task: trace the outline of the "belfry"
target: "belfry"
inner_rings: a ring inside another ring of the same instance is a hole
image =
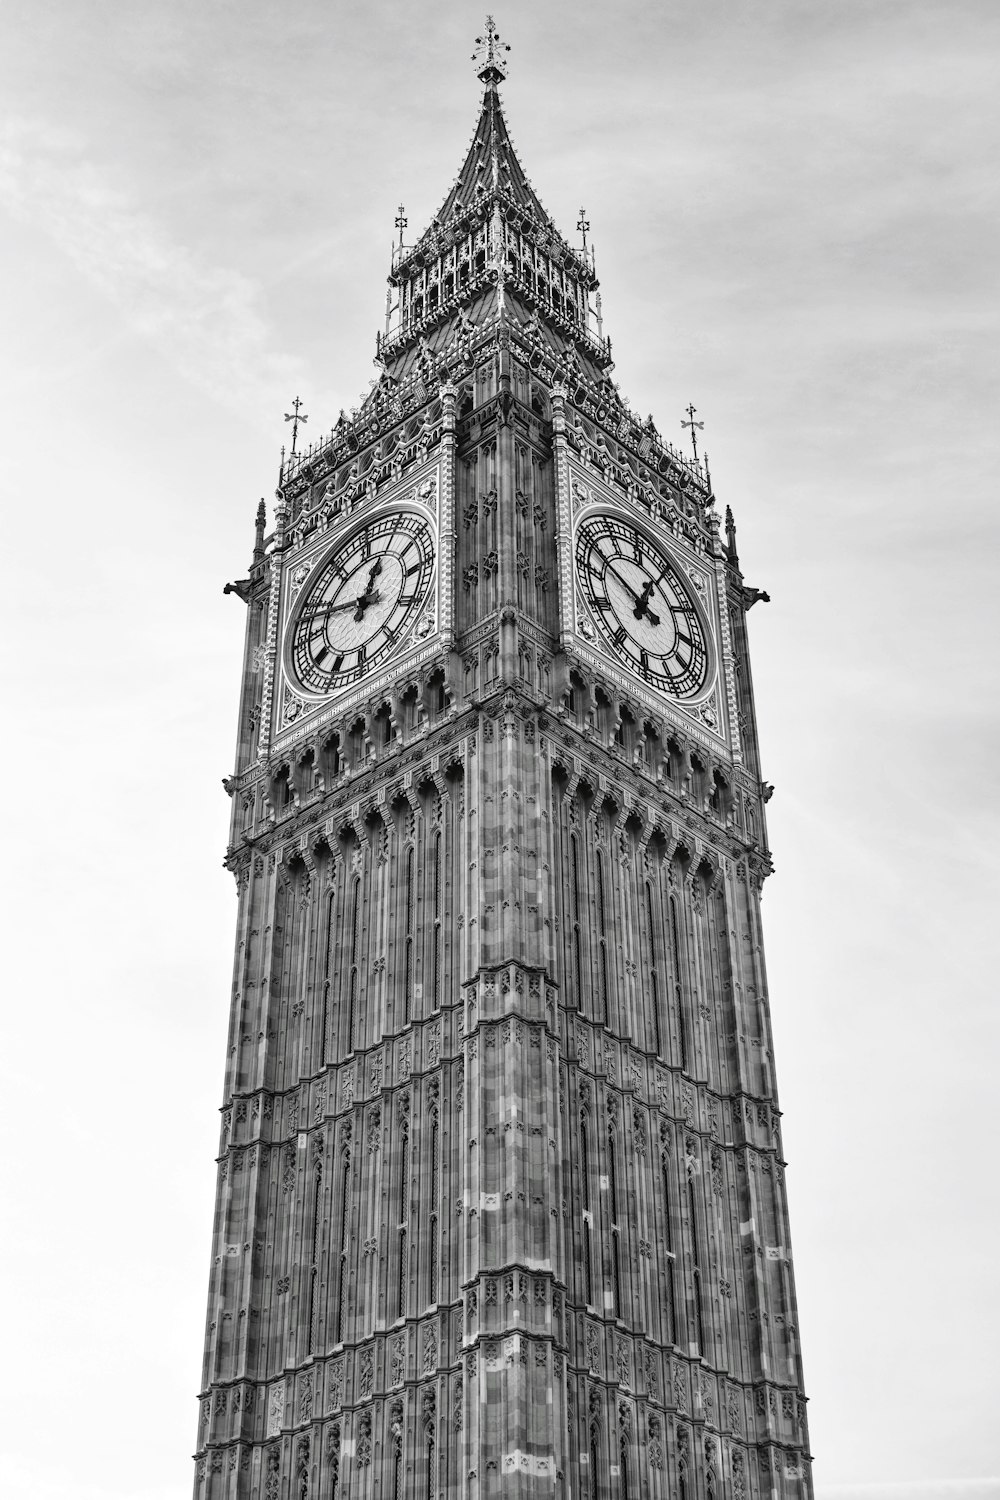
[[[759,906],[768,860],[745,615],[761,594],[743,583],[729,511],[721,528],[705,460],[683,456],[631,410],[612,379],[592,247],[562,238],[516,158],[500,103],[504,50],[491,20],[481,43],[482,106],[469,152],[437,215],[411,245],[401,210],[374,386],[358,409],[284,463],[270,531],[262,504],[249,576],[230,586],[248,607],[228,865],[237,880],[238,918],[197,1453],[196,1500],[483,1500],[496,1496],[569,1500],[809,1500],[812,1490]]]

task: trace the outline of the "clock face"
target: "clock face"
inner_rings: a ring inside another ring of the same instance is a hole
[[[434,567],[434,540],[430,526],[418,516],[406,511],[375,518],[338,544],[315,569],[294,614],[286,638],[286,667],[303,691],[314,695],[338,691],[376,670],[405,643],[407,631],[427,597]]]
[[[704,684],[709,666],[705,630],[675,564],[658,544],[625,520],[605,514],[582,522],[577,532],[576,563],[579,582],[604,639],[630,671],[658,689],[677,697],[695,694]]]

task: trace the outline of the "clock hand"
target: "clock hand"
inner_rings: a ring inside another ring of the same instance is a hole
[[[654,581],[649,579],[644,586],[641,595],[636,598],[636,603],[633,613],[636,619],[640,620],[645,617],[654,627],[660,623],[660,617],[649,609],[649,601],[655,586]]]
[[[382,562],[379,557],[371,567],[365,591],[358,600],[356,611],[353,617],[356,622],[362,620],[366,609],[371,603],[376,602],[379,597],[378,592],[372,593],[371,589],[375,579],[382,569]]]
[[[331,605],[327,607],[328,613],[347,610],[354,608],[360,608],[362,604],[366,605],[379,601],[380,595],[377,591],[370,594],[364,594],[357,599],[338,604]]]
[[[339,603],[329,603],[307,606],[303,613],[308,617],[315,619],[319,615],[354,609],[365,599],[366,604],[377,602],[381,596],[377,591],[370,594],[363,595],[356,599]]]
[[[635,593],[632,586],[614,569],[611,566],[609,561],[606,565],[608,571],[625,589],[634,603],[638,603],[638,597]]]
[[[648,602],[655,585],[650,580],[645,584],[641,594],[636,594],[632,586],[608,563],[607,569],[626,590],[633,601],[633,613],[636,619],[648,618],[649,622],[656,627],[660,622],[660,617],[648,609]]]

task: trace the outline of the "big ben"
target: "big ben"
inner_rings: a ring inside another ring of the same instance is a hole
[[[376,382],[358,410],[284,465],[271,524],[261,507],[249,575],[233,587],[248,608],[229,850],[239,905],[194,1492],[199,1500],[444,1500],[555,1496],[563,1500],[809,1500],[812,1489],[760,915],[760,888],[770,869],[747,640],[747,612],[761,595],[743,582],[731,514],[719,515],[705,462],[678,452],[633,412],[613,381],[591,249],[562,237],[519,164],[502,113],[503,47],[490,21],[481,48],[482,105],[469,154],[428,228],[393,253]]]

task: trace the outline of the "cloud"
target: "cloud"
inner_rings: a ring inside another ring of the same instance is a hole
[[[127,328],[154,346],[182,377],[241,415],[274,414],[275,391],[293,389],[301,375],[300,361],[273,348],[257,284],[239,270],[208,264],[192,249],[173,240],[150,216],[131,203],[101,166],[88,159],[82,138],[33,119],[15,118],[0,128],[0,201],[13,217],[42,231],[76,267],[77,271],[116,307]]]
[[[859,1482],[843,1484],[816,1485],[816,1500],[1000,1500],[1000,1477],[989,1477],[881,1482]]]

